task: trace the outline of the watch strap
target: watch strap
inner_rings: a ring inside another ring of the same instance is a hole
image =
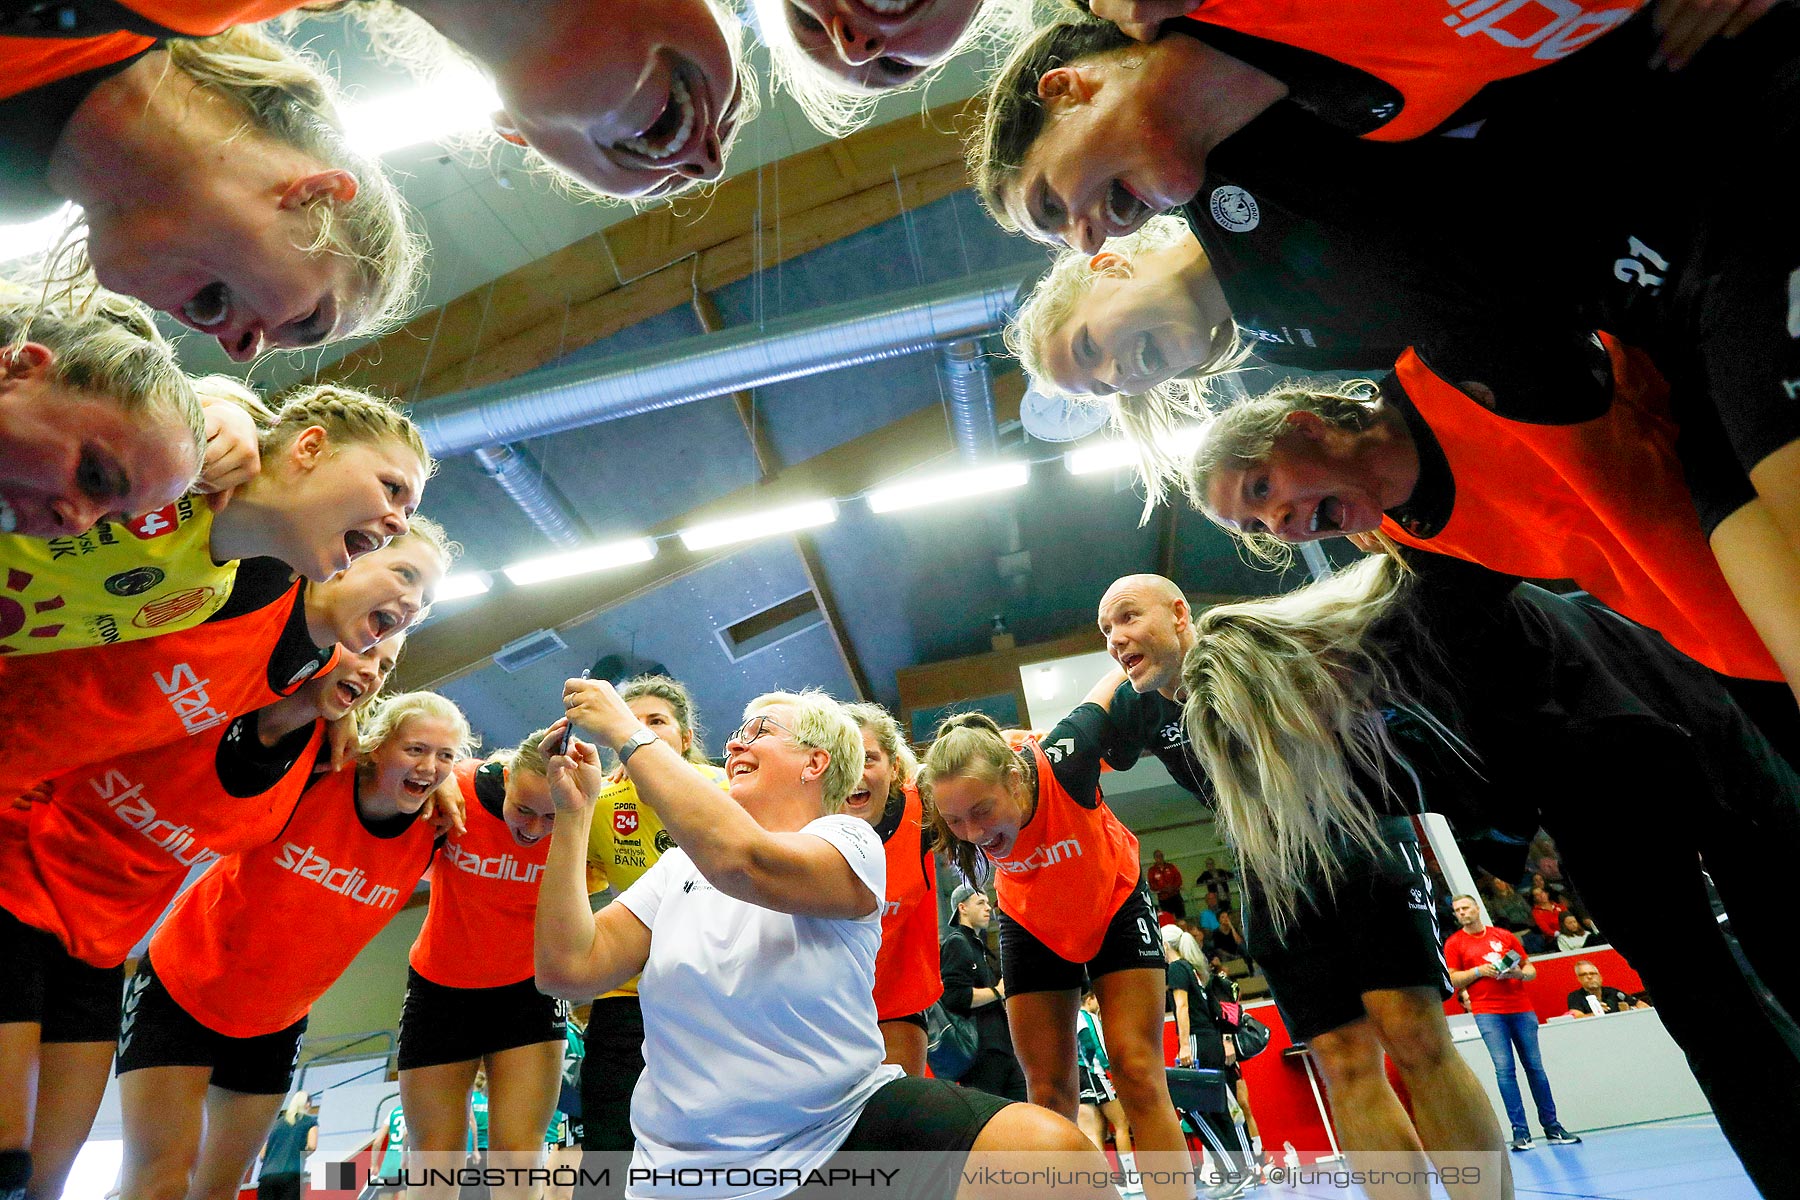
[[[621,766],[625,765],[633,754],[640,748],[658,740],[657,735],[647,728],[640,728],[620,747],[618,756]]]

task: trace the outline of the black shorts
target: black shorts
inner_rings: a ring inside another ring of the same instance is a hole
[[[476,1060],[493,1053],[541,1042],[564,1042],[568,1012],[566,1002],[539,992],[532,979],[490,988],[454,988],[434,983],[410,968],[399,1029],[398,1069],[402,1071],[448,1063]]]
[[[872,1165],[900,1171],[880,1193],[891,1200],[937,1200],[957,1194],[953,1183],[980,1133],[1001,1110],[1016,1102],[934,1078],[902,1076],[881,1087],[867,1102],[844,1142],[820,1172],[836,1168],[868,1170]],[[836,1190],[815,1183],[791,1194],[806,1198],[834,1194],[853,1196],[865,1193],[868,1187],[851,1184]]]
[[[630,1123],[630,1103],[634,1088],[645,1067],[642,1051],[644,1031],[641,1003],[636,995],[600,997],[593,1002],[584,1042],[584,1055],[580,1070],[582,1145],[585,1150],[631,1152],[636,1142]]]
[[[112,1042],[118,1037],[123,966],[96,968],[69,955],[55,936],[25,924],[0,908],[0,962],[5,964],[6,977],[0,985],[0,1024],[39,1024],[41,1043]]]
[[[916,1026],[920,1029],[929,1032],[929,1027],[925,1012],[919,1012],[886,1019],[880,1024],[895,1023],[904,1023]]]
[[[1079,1102],[1085,1104],[1100,1105],[1116,1099],[1116,1093],[1110,1080],[1104,1073],[1093,1071],[1085,1063],[1078,1063],[1079,1089]]]
[[[126,986],[123,1017],[118,1038],[117,1075],[151,1067],[211,1067],[211,1085],[248,1095],[284,1095],[290,1090],[298,1060],[307,1017],[276,1033],[246,1038],[229,1037],[203,1025],[176,1002],[156,976],[147,954]]]
[[[1289,1034],[1298,1043],[1366,1016],[1361,996],[1370,991],[1410,988],[1436,988],[1445,999],[1452,995],[1425,862],[1409,821],[1393,817],[1381,823],[1388,850],[1377,858],[1353,853],[1331,893],[1321,880],[1302,901],[1292,923],[1278,938],[1269,927],[1260,882],[1245,875],[1244,923],[1251,951],[1268,983]]]
[[[1118,971],[1137,969],[1165,970],[1166,965],[1153,902],[1141,877],[1138,886],[1131,892],[1110,921],[1098,952],[1086,964],[1072,963],[1054,952],[1002,910],[999,917],[999,936],[1002,973],[1008,996],[1030,992],[1079,990],[1101,976]]]

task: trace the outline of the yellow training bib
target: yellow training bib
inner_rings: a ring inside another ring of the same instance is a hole
[[[26,655],[134,641],[197,626],[217,612],[229,598],[238,563],[214,564],[208,547],[213,513],[201,497],[185,496],[168,506],[123,522],[104,522],[82,535],[49,539],[0,534],[0,655]]]

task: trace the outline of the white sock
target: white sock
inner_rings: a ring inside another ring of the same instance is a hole
[[[1120,1151],[1118,1154],[1119,1163],[1122,1171],[1129,1174],[1136,1172],[1134,1153]]]
[[[1263,1153],[1263,1144],[1262,1139],[1259,1135],[1251,1138],[1251,1145],[1254,1152],[1259,1156]]]

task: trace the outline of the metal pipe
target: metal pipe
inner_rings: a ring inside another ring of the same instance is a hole
[[[547,539],[560,548],[571,549],[591,539],[591,534],[585,523],[568,500],[545,475],[541,467],[524,447],[503,444],[476,448],[473,455],[482,469],[518,506]]]
[[[420,406],[413,415],[431,452],[440,456],[461,454],[669,407],[731,392],[911,353],[990,332],[1002,324],[1022,287],[1035,273],[1027,266],[1008,266],[951,281],[696,338],[607,360],[545,369],[506,382],[465,391]]]
[[[977,341],[969,339],[954,342],[944,347],[940,356],[940,368],[949,402],[949,414],[953,443],[964,463],[974,463],[993,458],[997,451],[997,428],[991,371]]]

